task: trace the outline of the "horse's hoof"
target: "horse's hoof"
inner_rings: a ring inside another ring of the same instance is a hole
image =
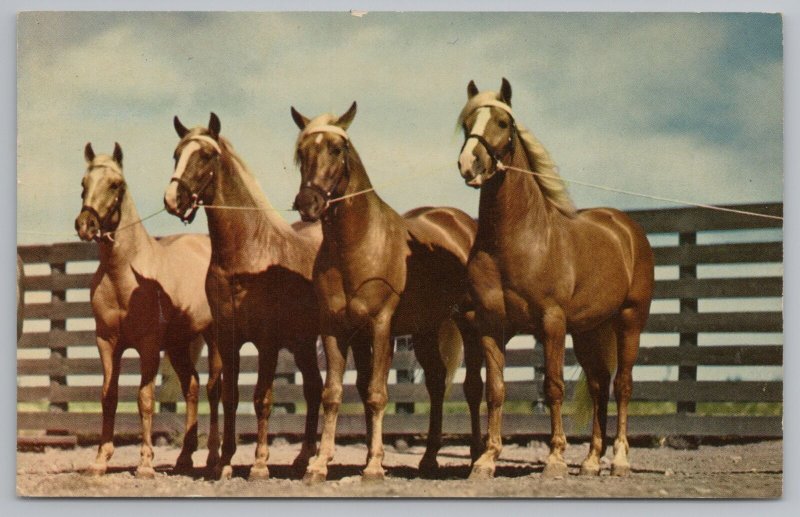
[[[183,460],[179,459],[176,463],[174,467],[173,472],[177,474],[184,474],[188,475],[193,473],[194,471],[193,463],[191,459]]]
[[[92,463],[86,470],[86,474],[90,476],[94,476],[96,477],[101,476],[105,474],[107,470],[107,464],[99,463]]]
[[[600,470],[599,466],[595,465],[590,466],[582,465],[580,471],[580,476],[597,476],[600,474]]]
[[[371,470],[365,469],[362,473],[362,482],[380,482],[384,481],[385,477],[385,473],[382,468],[379,470]]]
[[[326,474],[321,472],[313,471],[307,471],[304,476],[303,479],[304,484],[309,485],[315,485],[320,484],[326,481]]]
[[[542,475],[544,478],[555,479],[561,479],[566,478],[568,474],[568,470],[567,466],[565,462],[553,462],[547,464],[544,469]]]
[[[624,477],[630,475],[631,471],[631,468],[629,464],[616,464],[612,463],[611,470],[611,475],[618,477]]]
[[[471,471],[469,476],[469,480],[488,480],[494,478],[494,468],[478,465],[474,465]]]
[[[135,476],[139,479],[155,479],[155,471],[153,467],[147,466],[139,466],[136,471]]]
[[[231,465],[218,465],[214,471],[214,478],[221,481],[226,481],[232,478],[233,471]]]
[[[439,472],[439,466],[436,459],[427,460],[424,456],[418,467],[418,471],[420,476],[424,478],[433,478],[437,476]]]
[[[251,468],[248,479],[251,481],[268,480],[270,476],[269,474],[269,470],[267,466],[255,466],[255,465]]]

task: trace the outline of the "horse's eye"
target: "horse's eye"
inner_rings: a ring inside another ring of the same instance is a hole
[[[337,146],[333,147],[332,147],[330,151],[332,155],[337,156],[341,153],[341,148]]]
[[[119,187],[119,183],[112,183],[110,186],[111,190],[117,190]]]
[[[502,129],[506,129],[508,128],[508,124],[506,121],[502,120],[498,122],[498,126]]]

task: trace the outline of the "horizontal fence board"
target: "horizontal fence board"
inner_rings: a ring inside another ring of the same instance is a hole
[[[731,345],[725,346],[681,347],[640,347],[636,365],[645,366],[781,366],[783,362],[783,345]],[[17,375],[43,375],[56,376],[79,375],[102,375],[102,370],[99,358],[71,358],[50,357],[41,359],[17,359]],[[544,367],[542,347],[531,349],[516,349],[506,351],[506,367]],[[395,351],[392,368],[399,370],[421,369],[412,351]],[[278,375],[288,375],[297,372],[293,357],[288,351],[282,350],[279,356],[276,371]],[[127,357],[122,359],[121,374],[138,374],[140,370],[138,357]],[[257,371],[258,356],[245,356],[241,358],[240,371],[244,373]],[[573,349],[567,349],[565,356],[565,366],[572,366],[577,364]],[[207,373],[207,358],[200,358],[197,364],[198,371]],[[326,369],[324,359],[320,364],[322,371]],[[354,369],[350,357],[350,370]]]
[[[17,250],[24,263],[43,263],[56,264],[74,261],[78,261],[99,260],[99,255],[98,246],[93,243],[85,243],[77,241],[66,243],[58,243],[50,245],[24,245],[18,246]]]
[[[73,274],[68,274],[57,271],[53,271],[50,275],[30,275],[25,277],[25,291],[61,291],[69,289],[89,288],[94,275],[93,273]]]
[[[783,277],[757,277],[755,278],[729,278],[695,279],[690,278],[673,280],[663,280],[655,282],[654,299],[667,299],[680,298],[684,299],[709,298],[756,297],[781,297],[783,293]]]
[[[25,319],[39,319],[62,320],[70,318],[86,318],[93,317],[91,302],[69,302],[54,300],[54,301],[42,303],[27,303],[25,306]]]
[[[676,208],[626,211],[629,215],[641,225],[649,233],[680,232],[689,232],[717,230],[772,228],[779,228],[783,227],[783,221],[697,207],[682,207]],[[725,207],[767,215],[783,217],[783,203],[758,203],[756,204],[730,205],[723,205]]]
[[[778,438],[783,436],[782,416],[702,416],[683,414],[669,415],[633,415],[628,418],[629,436],[665,436],[683,434],[699,436]],[[96,436],[100,433],[101,415],[86,413],[50,413],[20,412],[17,417],[17,429],[41,429],[84,436]],[[503,436],[548,436],[550,431],[550,421],[547,415],[532,415],[506,414],[503,418]],[[388,436],[397,435],[425,435],[428,428],[428,416],[423,414],[388,414],[384,420],[384,434]],[[303,433],[304,415],[273,414],[269,423],[269,436],[282,435],[299,436]],[[337,437],[363,437],[365,433],[364,415],[340,414],[338,418]],[[178,434],[184,431],[184,415],[160,413],[153,418],[153,432],[157,434]],[[443,432],[448,435],[467,436],[470,431],[469,416],[465,414],[445,414],[443,421]],[[137,414],[118,414],[116,418],[115,435],[141,435],[141,425]],[[252,436],[256,431],[255,415],[238,415],[237,420],[237,434]],[[576,426],[570,417],[564,417],[565,433],[571,437],[588,437],[589,431],[583,426]],[[201,433],[208,433],[208,418],[204,416],[199,419],[198,426]],[[616,426],[616,416],[608,416],[607,431],[611,436]],[[484,434],[486,430],[485,414],[481,419]]]
[[[24,333],[21,337],[17,344],[17,348],[66,348],[76,346],[92,346],[96,344],[95,335],[95,330],[79,331],[69,331],[62,329],[54,329],[47,332],[38,332]]]
[[[676,332],[689,333],[712,332],[782,332],[783,326],[783,316],[781,312],[726,312],[721,313],[707,312],[696,313],[653,314],[649,316],[645,332]]]
[[[707,402],[781,402],[783,385],[781,381],[700,381],[683,380],[679,381],[635,381],[632,400],[656,402],[684,401]],[[54,384],[42,387],[18,387],[18,402],[50,401],[58,403],[71,402],[99,401],[101,391],[99,386],[66,386]],[[389,384],[389,398],[391,402],[404,403],[429,402],[426,386],[421,383]],[[506,383],[506,401],[537,401],[542,383],[532,381],[512,381]],[[273,387],[273,403],[283,404],[303,401],[303,391],[300,385],[276,383]],[[343,391],[343,403],[361,403],[356,386],[346,384]],[[138,386],[119,386],[120,401],[135,401],[138,393]],[[239,385],[240,404],[248,404],[253,400],[254,385]],[[447,400],[453,402],[463,402],[465,398],[460,386],[452,386]],[[565,386],[565,400],[574,400],[577,381],[566,381]],[[205,399],[204,390],[201,390],[201,399]]]
[[[686,244],[678,246],[653,247],[655,262],[656,266],[672,265],[723,264],[746,263],[772,263],[783,262],[783,242],[768,242],[764,243],[743,243],[721,244],[695,245]]]

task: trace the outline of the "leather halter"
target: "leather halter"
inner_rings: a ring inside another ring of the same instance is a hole
[[[112,218],[115,213],[121,214],[121,205],[126,189],[126,182],[121,182],[118,192],[111,209],[107,212],[105,216],[101,217],[99,213],[94,207],[87,205],[83,205],[80,212],[87,212],[97,220],[99,228],[94,240],[99,241],[103,238],[113,241],[112,235],[116,228],[108,228],[107,224]]]
[[[502,164],[501,158],[509,155],[513,155],[515,148],[515,136],[517,129],[513,113],[510,106],[500,101],[493,101],[489,100],[478,106],[469,113],[464,119],[468,118],[473,113],[479,109],[484,108],[496,107],[506,112],[509,116],[511,120],[510,130],[508,141],[504,147],[498,150],[493,148],[483,135],[474,134],[470,134],[466,136],[459,153],[459,157],[470,139],[475,139],[483,146],[492,161],[492,170],[498,170],[498,164]]]
[[[202,197],[212,182],[215,174],[215,165],[214,160],[218,160],[222,153],[220,146],[215,140],[205,135],[196,135],[186,140],[186,142],[193,141],[197,141],[209,143],[217,153],[211,161],[200,171],[200,176],[201,180],[196,191],[193,190],[191,185],[181,177],[175,176],[171,176],[170,183],[175,182],[190,195],[192,206],[190,211],[187,216],[185,213],[178,216],[182,222],[188,224],[192,223],[200,206],[203,204]]]
[[[334,125],[322,125],[304,129],[298,138],[298,142],[307,136],[312,134],[323,133],[332,133],[338,135],[344,139],[343,153],[344,167],[343,171],[330,190],[327,191],[315,184],[310,182],[304,185],[301,185],[300,192],[304,190],[310,191],[319,196],[325,201],[325,206],[322,210],[321,215],[327,211],[334,196],[338,192],[344,178],[349,178],[349,158],[350,140],[348,135],[344,129]],[[293,209],[297,209],[296,202],[296,198]]]

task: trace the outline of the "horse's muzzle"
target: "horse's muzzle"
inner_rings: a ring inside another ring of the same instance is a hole
[[[195,213],[197,208],[192,201],[192,197],[188,193],[183,185],[177,182],[171,182],[165,191],[164,200],[164,206],[167,212],[179,218],[184,222],[191,222],[194,218]]]
[[[75,228],[77,233],[81,240],[89,242],[96,239],[100,232],[100,227],[99,222],[95,216],[90,212],[86,210],[82,210],[75,221]]]
[[[319,220],[326,209],[328,205],[328,201],[322,193],[315,189],[303,187],[297,195],[293,207],[299,211],[301,218],[304,222],[313,222]]]

